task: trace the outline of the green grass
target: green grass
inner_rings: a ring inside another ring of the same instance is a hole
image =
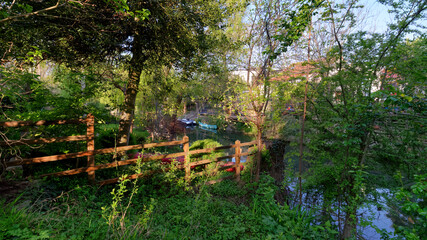
[[[263,177],[260,184],[248,184],[242,187],[231,181],[227,180],[214,185],[185,188],[172,183],[149,180],[139,180],[135,186],[130,181],[124,184],[105,186],[101,188],[86,186],[75,186],[64,192],[59,189],[56,182],[46,181],[32,187],[13,203],[1,202],[0,221],[0,239],[165,239],[297,239],[301,236],[305,239],[320,239],[333,236],[333,232],[326,226],[315,225],[314,217],[309,217],[276,203],[273,197],[276,190],[269,177]],[[138,191],[132,193],[133,186],[137,187]],[[114,214],[113,207],[117,210]],[[22,203],[27,203],[25,207]]]
[[[233,181],[227,180],[208,186],[202,183],[225,176],[220,174],[209,178],[201,177],[193,178],[191,186],[184,182],[184,172],[172,167],[170,171],[134,181],[125,180],[115,185],[108,185],[100,188],[85,185],[87,181],[85,174],[66,177],[46,179],[35,183],[12,202],[0,201],[0,239],[321,239],[334,238],[335,233],[330,225],[319,226],[314,214],[299,211],[276,203],[274,196],[278,188],[270,176],[262,176],[260,183],[240,185]],[[141,163],[123,170],[113,169],[104,176],[137,173],[155,168],[171,167],[150,162]],[[213,147],[219,144],[211,139],[193,143],[192,149]],[[250,166],[242,172],[242,180],[250,181]],[[102,178],[102,172],[96,176]]]

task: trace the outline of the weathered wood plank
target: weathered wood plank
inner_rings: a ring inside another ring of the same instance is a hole
[[[109,163],[93,166],[74,169],[63,171],[41,175],[41,177],[48,176],[65,176],[79,174],[81,173],[94,171],[104,169],[113,168],[132,164],[136,164],[138,160],[136,159],[131,159],[127,160],[118,161],[110,163]],[[148,161],[161,159],[161,157],[166,155],[160,155],[158,156],[153,156],[149,158],[145,158],[141,159],[141,162],[148,162]],[[183,165],[178,165],[177,168],[180,169],[184,168]]]
[[[208,163],[217,162],[209,159],[204,159],[206,160],[201,160],[189,163],[190,167],[196,166],[210,164]]]
[[[183,140],[185,140],[185,142],[183,146],[184,155],[184,159],[185,177],[185,181],[189,182],[190,181],[191,169],[190,164],[189,145],[189,140],[188,136],[184,136]]]
[[[235,173],[236,179],[239,183],[240,181],[240,160],[242,151],[241,150],[241,144],[239,140],[236,140],[235,143],[235,156],[236,154],[235,161]]]
[[[114,148],[100,149],[92,151],[88,151],[73,153],[49,156],[23,159],[18,161],[14,161],[6,163],[8,167],[11,166],[23,165],[37,163],[49,162],[68,159],[80,157],[86,157],[92,155],[104,154],[137,149],[156,147],[161,146],[166,146],[177,145],[183,143],[182,139],[181,141],[176,141],[160,143],[154,143],[138,145],[125,146]],[[172,154],[153,156],[152,160],[153,159],[170,158],[174,157],[183,156],[185,153],[176,153]]]
[[[156,143],[143,144],[135,145],[125,146],[109,148],[95,150],[94,152],[96,155],[99,154],[104,154],[132,150],[144,149],[149,148],[167,146],[171,146],[176,145],[183,144],[186,142],[183,140],[179,140],[177,141],[166,142]]]
[[[94,158],[95,155],[112,153],[156,147],[170,146],[184,144],[184,152],[179,153],[156,155],[142,158],[142,161],[147,161],[186,156],[186,164],[177,165],[178,169],[186,169],[186,175],[190,173],[192,167],[217,162],[223,159],[228,159],[239,156],[253,155],[248,152],[244,153],[239,152],[235,154],[216,158],[212,160],[206,159],[190,163],[189,158],[190,154],[210,153],[215,151],[233,148],[240,145],[242,147],[256,144],[256,141],[239,144],[236,141],[236,144],[212,148],[189,151],[188,138],[186,136],[183,140],[177,141],[134,145],[94,150],[94,123],[92,114],[85,119],[69,120],[58,120],[48,121],[44,120],[38,121],[24,121],[0,122],[0,127],[11,127],[32,126],[51,125],[74,124],[81,124],[86,123],[87,127],[87,136],[83,135],[51,138],[31,139],[26,139],[4,142],[0,142],[0,146],[6,146],[30,144],[43,144],[55,142],[80,141],[87,141],[87,151],[49,156],[23,159],[16,161],[8,162],[6,166],[12,166],[37,163],[49,162],[63,160],[73,158],[88,157],[88,166],[86,167],[46,174],[42,176],[61,176],[72,175],[86,172],[89,176],[89,180],[95,182],[95,171],[103,169],[127,165],[136,163],[138,159],[131,159],[98,165],[95,165]],[[117,182],[118,178],[97,182],[101,185]],[[152,173],[145,173],[141,174],[135,174],[127,177],[133,179]],[[240,166],[235,164],[233,165],[215,169],[224,170]]]
[[[87,117],[86,121],[87,127],[87,132],[86,136],[87,138],[87,152],[91,153],[87,158],[87,167],[94,167],[95,165],[95,156],[93,151],[95,150],[95,135],[94,120],[94,116],[90,113]],[[95,184],[95,171],[89,171],[88,174],[88,179],[91,184]],[[78,161],[77,164],[78,166]]]
[[[52,176],[65,176],[78,174],[88,172],[104,169],[111,168],[133,164],[137,163],[137,159],[128,159],[130,160],[125,160],[109,163],[98,165],[91,167],[86,167],[74,169],[59,172],[44,174],[39,177]],[[189,163],[190,167],[208,164],[213,162],[217,162],[217,160],[212,160],[207,159]],[[166,156],[170,157],[171,154],[167,155],[161,155],[151,156],[147,158],[144,158],[140,161],[145,162],[154,160],[158,160],[164,158]],[[230,169],[237,166],[235,165],[236,164],[220,168],[218,170],[223,170]],[[179,169],[186,168],[183,164],[175,166]],[[177,153],[176,155],[181,155],[184,153]],[[224,156],[227,157],[234,156],[233,154],[228,156]]]
[[[6,166],[8,167],[13,166],[24,165],[38,163],[49,162],[74,158],[81,157],[86,157],[90,155],[92,153],[85,151],[83,152],[72,153],[66,154],[56,155],[41,157],[23,159],[14,161],[6,162]]]
[[[81,124],[86,122],[86,120],[84,119],[73,119],[69,120],[49,120],[31,121],[16,121],[4,122],[0,122],[0,127],[14,127],[33,126],[51,125],[55,125],[74,124]]]
[[[240,147],[249,146],[250,145],[254,145],[258,142],[255,140],[254,141],[243,143],[241,143]]]
[[[76,136],[56,137],[49,138],[31,139],[12,140],[6,141],[8,142],[2,141],[0,142],[0,146],[13,146],[22,145],[41,144],[46,144],[56,142],[63,142],[82,141],[86,141],[86,135],[78,135]]]
[[[231,159],[237,155],[235,154],[230,154],[232,155],[228,155],[215,158],[211,160],[210,159],[206,159],[193,162],[190,163],[190,166],[195,166],[218,162],[225,159]],[[247,152],[243,153],[241,153],[240,156],[244,156],[251,155]]]
[[[56,161],[74,158],[81,157],[86,157],[91,155],[90,151],[86,151],[82,152],[57,155],[47,156],[43,157],[31,158],[8,162],[6,163],[7,167],[14,166],[30,164],[48,162]],[[152,160],[167,158],[172,158],[186,155],[183,151],[179,153],[167,154],[151,156],[143,159]],[[93,153],[95,155],[109,153],[113,153],[112,149],[114,148],[104,149],[94,150]],[[225,156],[216,158],[217,161],[224,159],[235,157],[235,154]],[[133,161],[127,164],[122,164],[125,165],[136,163],[136,159],[131,160],[123,160],[118,162],[125,163],[128,161]],[[254,155],[248,153],[250,152],[246,152],[241,154],[241,156]],[[132,146],[126,146],[124,147],[142,146],[140,145],[134,145]],[[191,166],[196,166],[195,164]]]
[[[257,153],[243,152],[245,153],[241,153],[240,156],[249,156],[254,155]]]

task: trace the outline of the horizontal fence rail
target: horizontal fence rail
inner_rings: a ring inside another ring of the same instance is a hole
[[[4,147],[5,146],[29,145],[38,144],[45,144],[57,142],[63,142],[82,141],[86,141],[86,135],[80,135],[76,136],[71,136],[63,137],[49,138],[29,139],[14,140],[10,140],[6,142],[0,142],[0,146]]]
[[[142,144],[100,149],[95,149],[95,141],[94,118],[90,113],[85,119],[69,120],[61,120],[47,121],[43,120],[37,121],[26,121],[0,122],[0,128],[52,125],[75,124],[86,124],[86,135],[68,136],[62,137],[31,139],[0,141],[0,146],[5,147],[10,147],[22,145],[45,144],[61,142],[86,141],[86,151],[39,157],[20,159],[1,163],[6,167],[52,162],[83,157],[87,157],[87,166],[56,172],[43,174],[39,177],[52,176],[58,177],[74,175],[84,173],[88,173],[88,181],[92,184],[96,184],[103,185],[118,182],[119,178],[108,179],[101,181],[95,181],[95,172],[99,170],[118,167],[135,164],[139,161],[144,162],[154,161],[164,159],[171,159],[180,157],[184,157],[184,161],[179,163],[175,168],[185,170],[185,179],[189,182],[191,175],[191,169],[197,166],[203,166],[212,163],[217,163],[216,168],[212,170],[213,173],[234,168],[235,174],[222,179],[209,181],[208,184],[215,183],[231,177],[235,178],[238,182],[240,179],[240,172],[242,164],[240,161],[243,156],[254,155],[250,152],[256,144],[256,141],[241,143],[237,140],[234,144],[212,148],[193,150],[189,151],[189,138],[186,136],[181,140],[165,142]],[[135,158],[131,159],[117,160],[113,162],[95,165],[95,156],[105,154],[120,153],[132,150],[140,150],[149,148],[171,146],[177,145],[182,145],[183,152],[146,156],[142,156],[141,159]],[[234,149],[234,154],[218,157],[211,159],[198,159],[191,163],[190,156],[195,154],[210,153],[227,149]],[[160,171],[169,171],[170,167],[162,170],[152,170],[137,174],[127,176],[128,179],[135,179],[140,177],[149,176]],[[233,164],[225,166],[219,164],[223,160],[232,158],[236,159]],[[205,174],[203,170],[202,172],[193,173],[193,175],[198,176]],[[242,152],[242,147],[250,147],[246,152]]]
[[[33,126],[51,125],[55,125],[74,124],[80,124],[85,123],[88,121],[89,117],[85,119],[65,120],[58,120],[48,121],[44,120],[36,121],[18,121],[4,122],[0,122],[0,127],[14,127]]]

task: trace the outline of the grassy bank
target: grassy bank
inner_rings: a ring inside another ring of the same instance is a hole
[[[155,183],[150,180],[129,181],[116,185],[106,186],[101,188],[88,186],[71,186],[66,190],[60,189],[53,181],[42,181],[31,186],[14,201],[6,203],[3,199],[0,215],[0,239],[173,239],[322,239],[333,237],[335,233],[328,222],[319,225],[311,212],[302,212],[277,203],[274,199],[274,194],[278,189],[273,183],[273,179],[264,175],[260,183],[241,186],[232,181],[226,181],[210,186],[201,185],[191,187],[171,182],[161,182]]]

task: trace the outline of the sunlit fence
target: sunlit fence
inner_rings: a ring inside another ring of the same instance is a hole
[[[55,176],[69,176],[83,173],[87,173],[89,183],[103,185],[117,182],[120,178],[115,178],[104,180],[100,180],[96,179],[96,171],[103,169],[116,168],[128,165],[133,165],[139,162],[160,161],[167,159],[181,158],[183,161],[177,161],[177,168],[185,171],[185,178],[188,182],[192,176],[200,176],[205,174],[205,171],[194,172],[195,166],[206,166],[212,163],[217,163],[211,172],[226,171],[232,170],[234,174],[226,178],[235,178],[238,182],[240,179],[240,174],[243,164],[248,164],[240,162],[242,157],[252,155],[251,149],[256,143],[256,141],[241,143],[238,139],[234,144],[212,148],[200,149],[190,151],[190,144],[188,136],[184,136],[182,140],[165,142],[133,145],[99,149],[95,149],[95,120],[93,116],[89,114],[86,118],[73,120],[35,121],[24,121],[0,122],[0,128],[9,128],[30,127],[71,124],[86,125],[86,134],[84,135],[45,138],[12,140],[6,139],[0,142],[0,147],[5,148],[12,148],[21,145],[45,144],[61,142],[71,142],[75,141],[86,142],[86,151],[38,157],[24,158],[14,157],[13,160],[5,161],[2,163],[5,168],[15,166],[39,164],[83,157],[87,158],[87,165],[84,167],[77,167],[72,169],[56,172],[46,173],[38,177]],[[142,154],[135,158],[117,160],[96,165],[95,156],[99,155],[112,154],[123,156],[129,156],[123,153],[132,150],[142,150],[151,148],[171,146],[182,146],[182,152],[164,154],[148,155]],[[198,159],[192,162],[190,160],[191,155],[198,154],[206,154],[228,149],[234,149],[234,153],[224,156],[206,159]],[[148,175],[146,171],[138,174],[128,175],[127,178],[134,179]],[[236,159],[232,164],[219,164],[227,159]],[[224,179],[216,179],[207,183],[215,183]],[[243,147],[246,147],[246,151],[242,151]],[[167,168],[162,171],[168,171]]]

